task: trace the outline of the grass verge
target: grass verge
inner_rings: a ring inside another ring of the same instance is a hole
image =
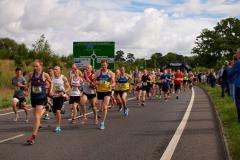
[[[221,121],[223,125],[224,132],[224,136],[226,137],[228,145],[229,151],[230,149],[230,154],[233,160],[240,160],[240,123],[237,123],[237,116],[236,109],[235,105],[233,101],[230,96],[225,96],[223,99],[221,96],[221,88],[219,87],[212,88],[208,85],[200,85],[201,87],[207,91],[210,96],[219,115]]]

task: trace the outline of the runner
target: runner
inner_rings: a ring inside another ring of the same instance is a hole
[[[80,71],[78,67],[75,63],[71,65],[73,66],[72,67],[70,72],[69,73],[68,81],[69,81],[70,83],[72,78],[75,74],[77,70],[79,74],[78,76],[82,77],[83,75],[81,71]],[[72,118],[74,113],[72,112],[74,112],[71,104],[70,106],[69,104],[71,112],[71,116]],[[77,111],[81,110],[78,108],[80,108],[78,103],[77,107]]]
[[[138,94],[139,95],[138,91],[139,93],[139,88],[137,84],[138,84],[140,79],[138,78],[140,77],[139,72],[137,67],[136,66],[134,73],[133,74],[134,88],[135,92],[136,100],[140,100],[137,98],[139,98]]]
[[[179,95],[181,88],[181,84],[183,80],[183,75],[179,69],[178,69],[176,73],[174,75],[174,86],[176,95],[176,99],[180,98],[179,97]]]
[[[121,84],[117,83],[118,78],[119,80],[120,75],[120,71],[118,68],[115,73],[115,79],[116,83],[114,91],[114,99],[115,99],[117,104],[119,108],[118,110],[119,112],[122,111],[122,105],[121,100],[119,94],[120,96],[120,85]]]
[[[68,93],[69,95],[70,88],[69,83],[67,79],[64,75],[61,74],[61,70],[59,66],[55,66],[54,69],[54,75],[52,79],[53,87],[51,94],[53,99],[53,106],[52,110],[54,114],[55,112],[56,117],[56,120],[57,124],[55,130],[54,128],[54,132],[59,133],[61,132],[60,123],[61,125],[61,110],[63,106],[63,104],[67,96]]]
[[[72,74],[75,74],[71,77],[70,84],[71,88],[70,92],[70,96],[69,103],[72,113],[71,117],[72,119],[71,123],[74,124],[76,123],[77,109],[77,107],[80,103],[80,98],[81,94],[80,87],[83,81],[81,77],[79,75],[79,70],[74,70]]]
[[[19,115],[18,114],[18,108],[21,109],[23,109],[26,115],[26,117],[25,122],[28,123],[28,112],[27,108],[25,90],[26,84],[26,80],[23,76],[22,73],[22,69],[20,68],[16,68],[15,72],[16,76],[12,79],[12,84],[14,87],[14,93],[12,101],[12,107],[15,114],[15,118],[14,121],[17,122],[18,120]]]
[[[194,75],[192,71],[189,71],[188,76],[188,85],[190,89],[193,87],[193,83]]]
[[[50,119],[49,112],[52,108],[52,98],[49,94],[47,97],[47,103],[45,107],[45,112],[43,116],[44,121],[45,120],[49,120]],[[51,79],[52,79],[52,78],[54,74],[54,72],[53,67],[49,67],[48,69],[48,73]],[[48,85],[47,84],[46,88],[48,91],[50,86]]]
[[[79,71],[79,75],[81,78],[83,74],[82,73],[78,68],[78,67],[75,63],[71,65],[73,66],[72,67],[70,72],[69,73],[69,83],[71,79],[71,77],[75,75],[75,71],[78,70]]]
[[[165,101],[168,101],[169,96],[170,84],[171,78],[169,74],[168,75],[168,70],[166,69],[164,69],[163,75],[161,77],[162,83],[163,81],[162,86],[162,90],[164,94],[164,97]]]
[[[141,78],[142,84],[142,89],[141,87],[142,91],[142,101],[141,105],[144,106],[145,104],[146,93],[149,93],[150,91],[150,81],[152,80],[148,73],[149,72],[145,69],[144,68],[143,74]]]
[[[116,83],[118,84],[119,88],[119,95],[121,103],[124,109],[124,115],[127,116],[128,116],[129,109],[127,107],[127,92],[128,94],[130,84],[129,83],[131,80],[131,76],[125,73],[125,68],[123,65],[120,69],[120,75],[119,75],[117,80]]]
[[[92,110],[94,114],[95,123],[97,126],[98,122],[98,119],[96,103],[97,103],[96,91],[96,87],[94,83],[95,79],[95,73],[94,75],[92,67],[93,66],[89,65],[85,67],[86,71],[84,73],[83,92],[83,96],[82,94],[80,105],[81,103],[81,108],[83,117],[82,118],[82,122],[80,123],[85,124],[87,120],[86,114],[85,116],[86,110],[86,105],[87,101],[89,101],[91,105]]]
[[[184,73],[183,77],[184,75],[183,80],[183,88],[185,92],[186,90],[186,89],[188,86],[188,77],[189,79],[188,72],[186,71],[184,71]]]
[[[156,89],[156,97],[157,95],[160,99],[161,97],[162,85],[161,76],[162,74],[159,68],[158,68],[156,73],[155,74]]]
[[[27,144],[31,145],[35,143],[35,141],[40,125],[41,118],[44,112],[45,111],[44,106],[47,102],[47,97],[46,84],[47,82],[50,86],[48,92],[49,93],[51,92],[52,84],[50,76],[42,70],[43,68],[43,63],[39,60],[35,60],[34,63],[34,69],[33,73],[30,73],[29,76],[29,81],[28,79],[26,90],[27,94],[29,94],[29,88],[31,85],[31,103],[33,108],[34,118],[34,122],[32,134],[27,141]]]
[[[103,109],[104,111],[104,116],[101,123],[99,128],[101,129],[105,129],[105,122],[107,115],[108,107],[110,100],[112,92],[112,87],[115,86],[115,76],[113,72],[107,69],[108,65],[108,64],[106,60],[102,60],[101,63],[101,69],[97,71],[96,72],[96,78],[97,76],[95,83],[97,87],[97,97],[99,101],[100,105],[100,109]]]
[[[156,96],[155,89],[155,72],[153,71],[151,71],[149,76],[151,79],[152,80],[148,82],[148,84],[150,88],[150,89],[147,93],[148,98],[151,99],[151,97],[155,97]]]
[[[174,75],[171,69],[170,70],[169,68],[168,73],[170,77],[169,84],[170,84],[169,95],[169,96],[173,93],[174,93],[173,87],[174,85],[173,75]]]

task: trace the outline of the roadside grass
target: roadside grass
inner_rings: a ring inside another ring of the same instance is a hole
[[[11,80],[14,75],[15,70],[15,66],[14,61],[10,60],[0,60],[0,87],[3,88],[12,87]]]
[[[235,105],[231,97],[230,97],[226,95],[225,96],[223,99],[221,96],[221,88],[219,87],[212,88],[208,85],[204,84],[206,85],[199,85],[203,88],[208,92],[211,98],[218,113],[220,118],[223,125],[224,131],[224,136],[226,137],[228,145],[229,151],[230,149],[230,154],[233,160],[239,160],[240,158],[240,123],[237,123],[237,114]]]
[[[0,88],[0,109],[5,108],[7,108],[11,106],[11,98],[13,94],[13,89],[9,88]]]
[[[0,60],[0,109],[7,108],[11,107],[11,102],[14,90],[13,92],[12,80],[11,82],[12,79],[15,75],[15,68],[16,68],[15,64],[13,60]],[[23,66],[22,69],[28,73],[31,71],[32,71],[32,65],[28,66]],[[66,76],[68,76],[70,69],[64,68],[63,67],[62,73]],[[30,103],[30,98],[28,95],[27,99],[27,103]],[[47,68],[49,67],[46,67],[44,71],[47,72]]]

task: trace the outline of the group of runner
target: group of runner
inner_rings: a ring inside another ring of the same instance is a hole
[[[161,98],[163,94],[163,96],[165,101],[169,101],[168,100],[172,93],[176,93],[176,99],[180,98],[179,97],[179,94],[181,89],[186,90],[187,86],[191,88],[196,78],[192,71],[187,72],[186,70],[184,73],[179,69],[175,72],[170,69],[164,69],[162,73],[160,69],[159,69],[151,71],[150,72],[145,69],[142,73],[140,70],[139,72],[137,68],[136,69],[133,73],[133,76],[134,80],[132,84],[135,91],[136,98],[143,107],[145,103],[146,96],[150,98],[151,100],[151,97],[156,97]]]
[[[143,106],[145,105],[146,96],[150,98],[155,96],[160,98],[163,93],[165,101],[167,101],[172,93],[176,92],[176,97],[178,100],[181,87],[182,85],[185,90],[187,86],[191,87],[194,80],[194,76],[192,72],[187,73],[187,72],[182,73],[179,69],[175,73],[170,70],[166,69],[161,73],[160,69],[150,71],[146,70],[140,71],[137,69],[131,74],[127,74],[123,65],[113,73],[114,72],[108,69],[108,64],[106,60],[101,60],[101,69],[94,72],[91,65],[85,66],[83,73],[78,69],[77,65],[73,64],[69,76],[64,76],[61,72],[60,66],[56,66],[48,68],[48,73],[43,72],[43,62],[35,59],[33,72],[29,74],[26,80],[22,75],[21,67],[16,69],[16,76],[12,79],[12,83],[15,87],[15,90],[12,102],[13,109],[15,113],[15,117],[14,121],[18,121],[18,115],[17,108],[23,108],[26,114],[26,122],[28,122],[28,107],[26,103],[26,97],[30,94],[31,105],[33,109],[34,121],[32,135],[27,139],[27,144],[34,144],[39,128],[41,128],[41,117],[46,120],[50,119],[49,115],[49,111],[53,112],[56,118],[56,126],[53,132],[60,133],[61,131],[61,116],[62,108],[65,102],[68,101],[71,111],[71,123],[75,124],[77,119],[78,110],[80,110],[81,116],[81,123],[84,124],[87,122],[86,107],[89,103],[94,115],[94,122],[97,126],[100,118],[99,129],[103,130],[106,126],[105,123],[108,113],[108,109],[113,107],[114,105],[118,105],[118,110],[123,112],[123,116],[128,116],[129,110],[127,106],[127,99],[128,93],[134,93],[139,104]],[[102,113],[100,117],[99,113]]]

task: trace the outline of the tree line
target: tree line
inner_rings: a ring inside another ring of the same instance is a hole
[[[48,41],[44,35],[45,34],[42,34],[39,39],[35,41],[32,45],[32,49],[27,48],[25,44],[24,43],[18,44],[15,40],[8,38],[0,38],[0,59],[7,59],[14,60],[16,66],[24,67],[28,66],[32,63],[34,59],[39,59],[43,61],[46,67],[47,66],[60,65],[60,66],[69,68],[72,65],[73,57],[71,54],[67,56],[60,56],[54,53]]]

